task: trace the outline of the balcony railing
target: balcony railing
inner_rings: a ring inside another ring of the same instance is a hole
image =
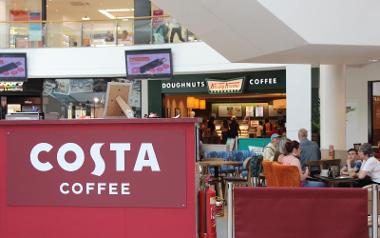
[[[167,16],[158,16],[156,17],[133,17],[120,20],[78,21],[26,21],[0,22],[0,48],[36,48],[53,47],[57,48],[66,47],[96,47],[119,46],[146,44],[157,44],[185,42],[198,40],[192,32],[183,27],[174,19]]]

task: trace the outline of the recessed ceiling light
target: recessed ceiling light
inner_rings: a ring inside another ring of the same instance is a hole
[[[368,62],[378,62],[380,59],[369,59]]]
[[[83,22],[84,21],[86,21],[90,20],[90,17],[89,16],[86,16],[82,17]]]
[[[129,16],[116,16],[110,13],[116,13],[129,12],[133,12],[134,10],[134,8],[124,8],[122,9],[99,9],[98,11],[102,14],[111,19],[123,19],[127,17]]]

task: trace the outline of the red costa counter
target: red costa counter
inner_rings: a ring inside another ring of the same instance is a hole
[[[195,167],[195,119],[136,119],[114,120],[95,119],[91,120],[35,121],[0,121],[0,144],[1,148],[0,169],[0,238],[13,238],[36,237],[43,238],[86,237],[97,238],[110,237],[114,238],[159,237],[196,237],[196,220]]]

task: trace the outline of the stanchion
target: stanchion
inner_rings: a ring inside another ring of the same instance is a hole
[[[376,184],[372,184],[372,238],[377,238],[378,236],[378,216],[377,212],[378,208],[378,185]]]
[[[233,183],[228,181],[227,186],[228,191],[227,196],[227,205],[228,209],[227,214],[227,238],[233,238],[234,231],[233,230]]]

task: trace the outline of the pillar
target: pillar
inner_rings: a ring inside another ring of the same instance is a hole
[[[9,48],[9,24],[5,23],[0,23],[0,48]],[[0,0],[0,21],[9,21],[9,13],[6,0]]]
[[[320,65],[320,124],[321,144],[322,158],[327,158],[329,146],[333,144],[335,151],[335,158],[339,158],[344,159],[346,156],[346,92],[345,66],[343,65]]]
[[[138,19],[134,20],[134,44],[150,44],[151,42],[151,19]],[[137,17],[147,17],[151,16],[151,4],[150,0],[134,0],[134,16]]]
[[[309,140],[311,137],[311,65],[286,65],[286,92],[287,108],[286,119],[287,137],[292,140],[298,140],[298,131],[300,128],[304,128],[308,130],[308,134]]]

